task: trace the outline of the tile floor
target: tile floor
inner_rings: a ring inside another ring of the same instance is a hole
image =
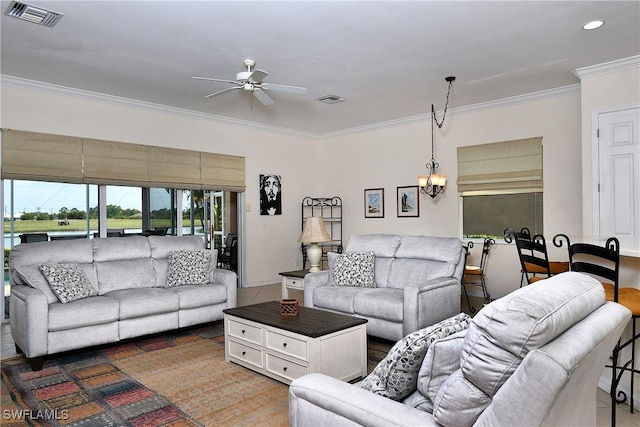
[[[279,300],[281,297],[281,285],[278,284],[248,288],[242,288],[238,290],[238,304],[239,306],[274,300]],[[606,427],[610,426],[610,400],[608,394],[604,391],[599,389],[597,396],[597,422],[596,426],[601,427]],[[617,427],[640,427],[640,411],[636,410],[633,414],[630,413],[628,405],[618,405],[617,410]],[[16,355],[15,347],[11,337],[9,324],[6,323],[1,326],[1,358],[6,358]],[[303,300],[303,295],[302,291],[294,290],[289,290],[289,298],[297,298],[301,304]],[[471,302],[477,307],[482,307],[482,299],[472,297]],[[467,311],[467,307],[466,300],[462,300],[463,311]]]

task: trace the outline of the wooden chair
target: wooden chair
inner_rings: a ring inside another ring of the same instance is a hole
[[[485,275],[486,263],[491,246],[495,244],[495,240],[491,238],[485,238],[483,242],[483,248],[479,265],[468,265],[465,257],[465,267],[462,285],[471,313],[475,313],[475,307],[472,307],[469,303],[469,299],[465,285],[470,284],[476,285],[481,287],[483,294],[483,296],[487,303],[491,303],[491,297],[486,286]],[[469,241],[467,245],[466,256],[468,258],[469,249],[473,247],[473,242]]]
[[[543,235],[537,234],[532,237],[528,228],[524,227],[520,232],[516,232],[509,228],[504,231],[504,240],[508,243],[515,241],[521,266],[521,277],[520,288],[524,279],[526,279],[526,283],[530,284],[535,282],[569,270],[569,262],[549,261],[545,239]]]
[[[601,281],[604,287],[607,300],[616,302],[628,308],[632,313],[632,337],[626,341],[619,340],[612,353],[612,364],[607,366],[612,369],[612,381],[610,393],[612,401],[612,426],[615,426],[616,404],[625,402],[627,397],[624,391],[615,392],[622,376],[626,372],[630,372],[630,394],[629,399],[630,413],[634,410],[633,392],[634,388],[634,374],[640,372],[635,367],[635,341],[640,335],[636,330],[636,321],[640,316],[640,290],[635,288],[619,288],[619,268],[620,246],[618,239],[614,237],[608,238],[604,246],[586,243],[577,243],[571,244],[569,237],[563,234],[559,234],[553,237],[554,246],[561,247],[566,244],[568,249],[570,270],[588,274]],[[627,346],[631,346],[631,358],[623,364],[619,363],[620,352]]]
[[[237,248],[238,242],[238,238],[237,234],[231,234],[231,233],[227,236],[223,250],[219,255],[218,259],[218,263],[220,267],[235,271],[237,270],[238,256]]]

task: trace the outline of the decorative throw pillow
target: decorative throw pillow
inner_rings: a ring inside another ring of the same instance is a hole
[[[431,343],[436,340],[466,329],[470,322],[470,317],[463,312],[450,318],[433,325],[409,334],[395,344],[388,354],[360,384],[360,387],[394,400],[401,400],[416,390],[418,374],[424,358]]]
[[[336,285],[343,286],[376,287],[375,274],[375,253],[372,251],[368,252],[355,252],[338,255],[334,258],[334,262],[330,266],[330,272]]]
[[[53,292],[62,304],[88,297],[93,295],[97,295],[97,291],[93,287],[85,274],[77,264],[42,264],[39,268],[47,280]]]
[[[178,250],[176,251],[170,251],[168,260],[169,264],[166,283],[165,287],[171,287],[183,285],[199,285],[209,283],[209,275],[210,251],[206,250]]]

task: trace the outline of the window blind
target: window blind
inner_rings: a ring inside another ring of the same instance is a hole
[[[73,137],[2,129],[2,178],[7,179],[66,182],[71,183],[81,183],[83,178],[82,171],[82,139]]]
[[[457,148],[458,176],[457,183],[458,191],[464,195],[476,195],[512,192],[517,193],[542,191],[543,183],[542,178],[542,137],[529,138],[463,147]]]
[[[119,142],[22,131],[7,129],[2,129],[2,179],[13,179],[77,183],[194,189],[223,190],[241,192],[245,190],[245,157]]]

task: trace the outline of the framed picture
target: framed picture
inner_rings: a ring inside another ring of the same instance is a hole
[[[379,188],[375,189],[364,189],[364,200],[365,218],[384,218],[384,188]]]
[[[405,186],[403,187],[397,187],[397,217],[419,217],[419,193],[418,186]]]
[[[260,191],[260,215],[282,215],[282,181],[280,175],[268,174],[261,174],[259,183]]]

